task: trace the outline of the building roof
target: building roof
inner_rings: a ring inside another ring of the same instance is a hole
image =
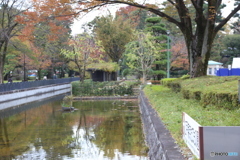
[[[210,60],[209,62],[208,60],[208,65],[222,65],[223,63],[218,62]]]

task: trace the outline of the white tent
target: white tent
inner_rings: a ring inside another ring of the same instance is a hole
[[[240,57],[236,57],[238,58],[233,58],[232,67],[233,68],[240,68]]]

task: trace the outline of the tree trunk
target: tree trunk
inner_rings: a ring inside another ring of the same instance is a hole
[[[144,84],[146,84],[146,74],[144,70],[143,72],[142,75],[143,73],[142,82]]]
[[[0,44],[0,84],[3,83],[4,83],[4,75],[3,77],[4,73],[3,75],[4,65],[5,59],[7,50],[8,42],[9,41],[1,41]]]
[[[38,69],[37,74],[38,77],[37,80],[41,80],[42,75],[41,74],[41,69]]]
[[[83,71],[79,65],[78,67],[79,74],[80,82],[83,83],[84,82],[83,75]]]
[[[215,37],[217,33],[214,29],[214,27],[213,22],[209,21],[205,21],[201,27],[201,29],[198,29],[195,34],[191,34],[187,29],[183,31],[186,43],[187,49],[188,49],[189,63],[190,74],[191,78],[203,76],[207,75],[207,71],[208,63],[210,57],[212,45]]]

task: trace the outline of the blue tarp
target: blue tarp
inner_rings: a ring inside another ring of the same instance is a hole
[[[233,68],[230,70],[226,68],[221,68],[218,70],[217,71],[216,75],[219,76],[240,76],[240,68]]]

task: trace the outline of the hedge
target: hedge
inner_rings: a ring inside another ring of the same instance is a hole
[[[239,76],[223,77],[209,76],[205,76],[203,77],[188,79],[181,79],[181,78],[173,80],[168,80],[164,82],[164,86],[165,85],[172,89],[173,91],[182,93],[183,98],[188,99],[194,99],[199,100],[201,104],[203,107],[207,107],[209,105],[214,105],[221,108],[232,109],[239,108],[240,106],[238,102],[238,82]]]

